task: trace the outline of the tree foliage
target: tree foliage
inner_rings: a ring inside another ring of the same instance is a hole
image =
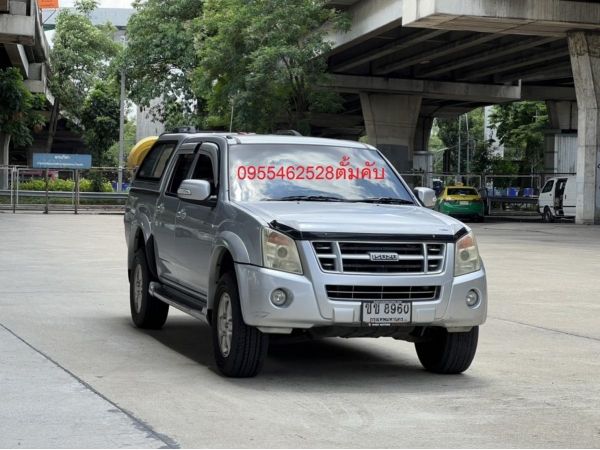
[[[543,169],[544,133],[544,129],[548,129],[549,121],[545,102],[534,102],[526,101],[496,106],[493,113],[490,117],[491,123],[494,128],[501,143],[513,154],[514,158],[523,162],[523,170],[527,171]]]
[[[324,0],[209,0],[205,0],[203,17],[198,22],[198,41],[199,63],[195,84],[197,95],[206,99],[210,125],[228,126],[233,105],[233,123],[235,128],[262,132],[271,131],[281,125],[307,132],[311,112],[331,112],[339,108],[339,97],[330,91],[318,90],[317,86],[325,77],[325,59],[323,55],[331,46],[324,39],[323,25],[328,22],[341,29],[349,27],[346,17],[334,9],[327,7]]]
[[[37,111],[42,109],[44,101],[43,95],[33,95],[25,85],[21,74],[18,69],[10,67],[5,69],[0,69],[0,133],[10,135],[15,145],[21,146],[31,145],[32,141],[31,127],[43,124],[43,119],[40,113]]]
[[[128,121],[125,123],[124,134],[124,161],[126,162],[129,154],[131,150],[136,143],[136,123],[132,121]],[[115,167],[119,165],[119,160],[118,160],[120,148],[120,142],[115,142],[108,150],[106,153],[106,157],[108,161],[106,166],[115,166]]]
[[[155,98],[161,98],[162,102],[152,108],[151,113],[169,127],[197,123],[203,111],[202,102],[196,99],[192,88],[193,72],[200,62],[194,46],[195,36],[194,21],[201,16],[203,0],[136,0],[133,5],[137,13],[130,18],[128,25],[128,40],[124,59],[127,72],[128,87],[131,99],[142,107],[149,107]]]
[[[88,94],[83,104],[81,112],[81,124],[83,128],[83,134],[87,145],[91,152],[94,165],[99,166],[106,166],[113,163],[107,155],[107,151],[119,137],[120,115],[120,111],[119,94],[114,83],[98,82]]]
[[[56,21],[56,29],[50,59],[52,74],[50,81],[50,89],[55,97],[55,103],[51,119],[48,146],[49,151],[55,131],[59,111],[69,119],[76,126],[80,125],[86,97],[99,80],[107,80],[112,73],[110,63],[118,55],[120,46],[112,40],[115,30],[109,23],[103,26],[93,26],[88,14],[97,6],[96,0],[78,0],[75,4],[75,9],[62,9],[58,14]]]
[[[478,108],[466,114],[456,118],[448,119],[436,119],[437,135],[444,148],[444,162],[441,169],[446,172],[457,172],[459,167],[458,160],[460,154],[460,169],[461,173],[467,173],[467,171],[474,173],[480,173],[484,171],[488,155],[488,143],[484,141],[484,117],[482,108]]]

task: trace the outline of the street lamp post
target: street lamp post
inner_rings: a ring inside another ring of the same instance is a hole
[[[119,139],[119,160],[118,179],[117,192],[121,192],[123,184],[123,173],[124,169],[123,165],[124,153],[124,137],[125,115],[125,71],[126,70],[122,69],[121,74],[121,81],[120,104],[120,116]]]

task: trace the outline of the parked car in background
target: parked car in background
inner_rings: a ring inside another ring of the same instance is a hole
[[[485,215],[485,206],[482,198],[476,188],[464,186],[447,186],[442,191],[436,202],[435,210],[454,217],[461,218],[469,218],[483,222]]]
[[[567,218],[571,219],[575,218],[576,212],[576,200],[577,192],[575,175],[568,177],[558,177],[547,180],[539,196],[538,211],[542,216],[543,221],[549,223],[558,218]]]

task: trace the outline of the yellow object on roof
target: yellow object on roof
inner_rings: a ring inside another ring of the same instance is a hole
[[[127,165],[129,169],[134,169],[140,166],[144,159],[147,154],[159,137],[157,136],[150,136],[139,141],[132,149],[129,155]]]

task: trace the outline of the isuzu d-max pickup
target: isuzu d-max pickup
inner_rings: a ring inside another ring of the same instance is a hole
[[[476,352],[479,325],[485,322],[487,309],[486,275],[473,232],[463,223],[429,209],[436,199],[432,190],[424,188],[411,189],[376,147],[356,142],[294,136],[200,133],[161,135],[136,171],[125,212],[131,315],[136,327],[159,329],[166,323],[169,305],[207,321],[212,328],[216,365],[225,376],[246,377],[257,375],[265,358],[270,335],[286,334],[309,338],[330,337],[388,337],[414,343],[419,360],[427,370],[438,373],[461,373],[469,367]]]

